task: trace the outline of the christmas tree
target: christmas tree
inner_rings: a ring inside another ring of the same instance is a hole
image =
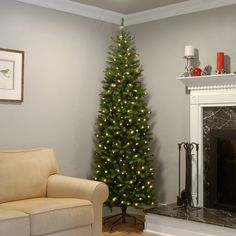
[[[143,71],[140,64],[134,43],[134,39],[130,34],[124,30],[123,18],[120,28],[109,49],[107,60],[107,67],[105,70],[105,77],[103,81],[103,90],[101,94],[100,108],[96,130],[96,148],[95,157],[96,169],[95,180],[104,181],[109,187],[110,194],[105,204],[111,208],[116,206],[121,207],[124,217],[128,206],[136,207],[140,207],[154,204],[154,185],[153,181],[154,173],[154,169],[152,166],[152,157],[150,149],[151,135],[149,123],[151,113],[147,106],[147,93],[141,81]]]

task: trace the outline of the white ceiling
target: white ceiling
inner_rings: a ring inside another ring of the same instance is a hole
[[[104,9],[124,14],[131,14],[148,10],[166,6],[179,3],[182,2],[189,1],[187,0],[72,0],[72,1],[84,4],[91,6],[93,6]]]
[[[125,19],[125,25],[132,25],[166,18],[201,11],[217,8],[234,4],[236,4],[236,0],[15,0],[17,1],[26,3],[70,13],[106,22],[117,24],[119,25],[122,17]]]

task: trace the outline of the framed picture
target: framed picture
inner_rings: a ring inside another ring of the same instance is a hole
[[[7,49],[0,48],[0,101],[12,101],[21,102],[23,101],[24,69],[24,53],[23,51]]]

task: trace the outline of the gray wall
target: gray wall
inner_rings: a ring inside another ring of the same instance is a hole
[[[230,56],[232,71],[236,71],[236,29],[235,25],[236,19],[236,5],[233,6],[227,7],[180,16],[142,24],[129,27],[129,29],[135,37],[136,44],[144,68],[145,82],[150,95],[150,105],[154,114],[154,127],[153,132],[155,140],[155,150],[157,170],[157,181],[158,201],[165,203],[176,201],[178,177],[178,150],[177,143],[184,141],[189,141],[190,134],[189,133],[189,95],[185,93],[185,88],[183,84],[175,79],[184,72],[185,62],[183,58],[184,45],[192,45],[199,50],[200,67],[202,68],[209,63],[215,70],[216,58],[216,52],[223,50],[225,54]]]
[[[110,37],[118,28],[114,25],[82,17],[20,3],[13,0],[0,0],[0,47],[23,50],[25,51],[25,98],[22,104],[8,104],[0,102],[0,149],[32,147],[37,146],[49,146],[55,149],[61,169],[61,173],[73,176],[86,177],[91,173],[94,124],[98,109],[99,99],[107,48],[110,43]],[[177,193],[177,142],[189,141],[189,95],[186,95],[184,85],[175,78],[184,72],[183,48],[188,44],[195,46],[199,51],[200,67],[210,64],[215,67],[215,55],[217,51],[222,50],[231,57],[231,64],[232,70],[236,70],[236,49],[235,45],[236,33],[236,5],[224,8],[175,17],[133,26],[128,28],[136,38],[136,44],[144,70],[144,81],[150,94],[150,106],[153,111],[155,164],[158,170],[157,181],[158,201],[164,203],[173,202]]]
[[[114,25],[74,15],[21,3],[11,0],[0,0],[0,47],[21,50],[25,50],[25,73],[24,102],[20,104],[5,104],[0,101],[0,149],[21,148],[40,146],[46,146],[54,148],[59,161],[61,173],[73,176],[85,177],[90,174],[93,142],[94,125],[97,114],[99,97],[107,49],[110,39],[110,35],[118,28]]]

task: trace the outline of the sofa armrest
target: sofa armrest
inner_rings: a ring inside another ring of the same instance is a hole
[[[64,176],[55,174],[50,176],[48,180],[47,191],[47,197],[54,198],[76,198],[85,199],[91,201],[93,205],[94,213],[94,222],[92,226],[92,236],[100,236],[102,233],[102,216],[103,204],[108,197],[109,191],[107,185],[101,182],[83,179],[71,177]]]
[[[90,180],[72,177],[70,177],[59,175],[55,174],[57,175],[51,175],[48,180],[47,193],[47,197],[56,198],[76,198],[85,199],[91,201],[92,203],[96,203],[101,204],[107,200],[108,196],[108,189],[107,185],[101,182]]]

